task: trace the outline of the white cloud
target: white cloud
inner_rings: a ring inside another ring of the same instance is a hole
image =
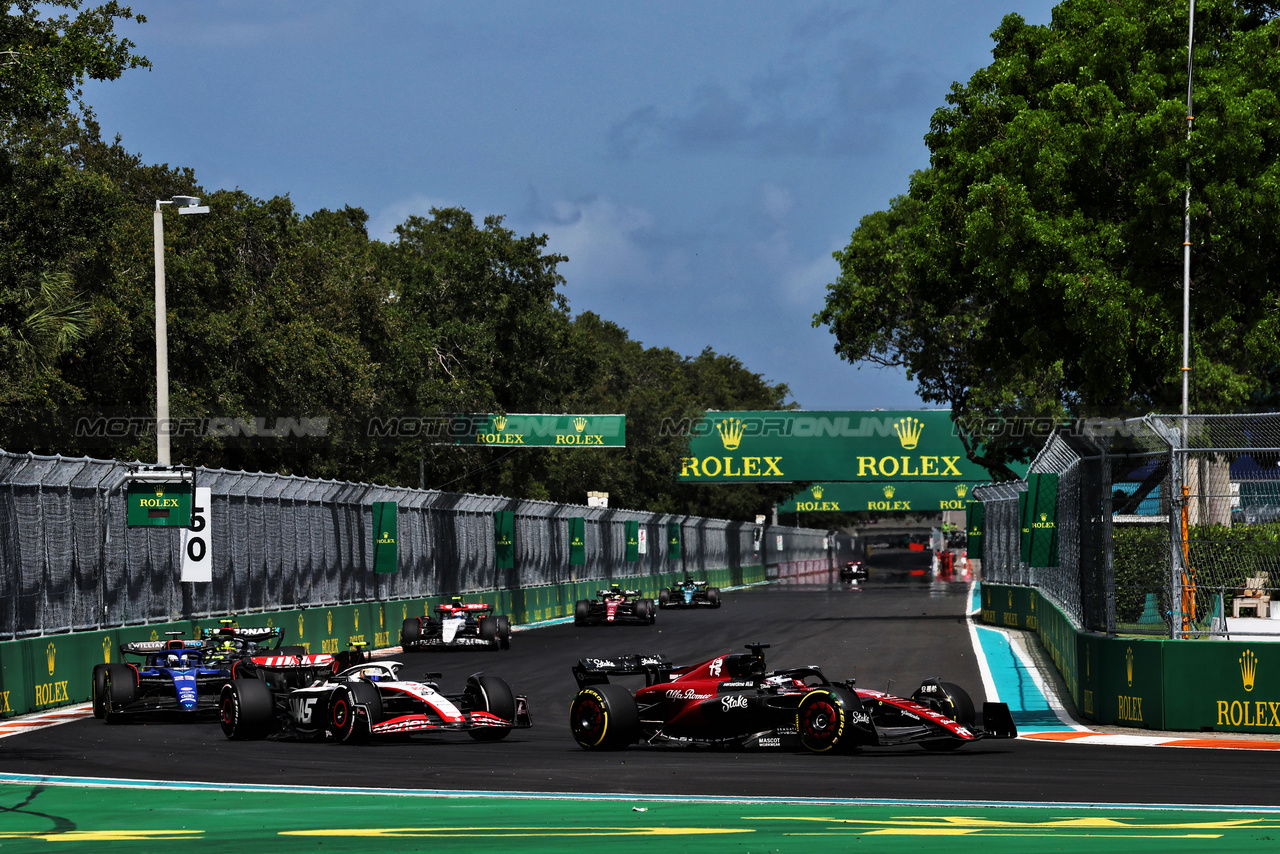
[[[648,278],[651,272],[649,257],[639,241],[654,226],[654,217],[643,209],[625,206],[604,197],[596,197],[584,202],[557,201],[550,206],[550,219],[535,224],[534,233],[546,233],[549,238],[548,251],[565,255],[571,260],[562,270],[571,284],[589,287],[606,283],[631,282]]]
[[[449,207],[450,203],[419,194],[390,204],[371,216],[367,228],[370,239],[386,242],[395,242],[396,238],[394,228],[402,224],[411,215],[428,217],[432,207],[440,208]],[[476,219],[481,221],[482,217],[477,215]]]
[[[786,300],[792,304],[808,306],[814,311],[819,310],[825,301],[826,285],[835,281],[839,274],[839,265],[829,253],[785,272],[781,281],[783,294]]]

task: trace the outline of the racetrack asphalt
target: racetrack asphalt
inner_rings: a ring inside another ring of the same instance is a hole
[[[655,625],[579,628],[567,623],[517,633],[509,651],[402,654],[408,679],[439,670],[444,691],[459,691],[467,674],[480,670],[503,677],[528,698],[535,726],[492,745],[452,736],[355,746],[278,741],[228,742],[216,724],[156,722],[112,727],[92,718],[10,737],[0,743],[0,772],[39,775],[289,785],[516,792],[799,798],[862,798],[1025,803],[1280,805],[1280,758],[1269,752],[1182,749],[1170,750],[989,740],[944,755],[915,748],[867,748],[853,756],[829,757],[797,752],[754,752],[700,748],[639,747],[615,754],[580,750],[567,731],[568,706],[576,688],[569,668],[581,657],[661,652],[679,663],[691,663],[756,642],[769,643],[769,667],[817,664],[833,679],[856,677],[860,686],[910,694],[922,679],[934,675],[966,687],[980,704],[983,686],[967,626],[967,584],[935,581],[919,573],[926,555],[890,552],[873,558],[870,578],[864,584],[813,587],[772,585],[727,593],[721,610],[662,611]]]

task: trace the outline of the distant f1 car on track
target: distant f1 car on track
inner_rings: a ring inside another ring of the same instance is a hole
[[[762,652],[769,644],[747,644],[748,653],[725,654],[692,666],[676,667],[662,655],[631,655],[607,659],[583,658],[572,670],[580,688],[570,708],[570,726],[574,739],[585,749],[623,749],[637,742],[679,744],[713,744],[749,747],[804,748],[815,753],[845,753],[864,746],[918,744],[929,751],[951,750],[983,738],[1014,738],[1018,734],[1006,704],[984,703],[982,729],[976,725],[973,703],[960,687],[934,678],[925,680],[909,699],[877,691],[853,688],[853,681],[831,683],[815,665],[768,671]],[[634,693],[608,679],[617,675],[644,675],[646,685]]]
[[[868,579],[868,570],[863,561],[847,561],[839,570],[840,581],[859,581]]]
[[[721,607],[720,591],[718,587],[710,586],[704,581],[696,581],[690,578],[663,589],[659,592],[658,603],[660,608],[712,607],[717,608]]]
[[[511,626],[508,616],[492,614],[493,606],[481,603],[465,604],[460,597],[454,597],[451,602],[437,605],[435,611],[437,616],[411,617],[403,622],[401,632],[401,647],[407,651],[434,649],[467,648],[509,649],[510,644]]]
[[[649,625],[656,621],[656,607],[653,599],[640,598],[641,590],[625,590],[613,584],[610,588],[599,590],[595,600],[586,599],[577,601],[575,608],[574,623],[579,626],[592,625],[605,625],[619,623]]]
[[[505,739],[512,729],[532,726],[526,698],[515,694],[502,678],[473,673],[460,694],[443,695],[435,682],[413,682],[399,678],[400,662],[367,660],[333,673],[334,659],[324,654],[257,660],[259,678],[238,678],[222,687],[220,705],[222,730],[230,740],[260,739],[275,733],[306,739],[357,742],[380,736],[463,731],[479,742]],[[307,681],[303,687],[278,687]],[[288,671],[297,671],[297,677],[289,678]],[[273,672],[283,678],[270,678]]]

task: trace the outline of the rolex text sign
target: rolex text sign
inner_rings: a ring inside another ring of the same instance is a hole
[[[940,479],[935,481],[901,481],[833,482],[818,483],[778,505],[778,513],[873,511],[888,512],[910,512],[952,510],[965,510],[972,500],[972,490],[976,483]]]
[[[372,503],[373,541],[374,571],[378,573],[393,573],[398,571],[398,504],[392,501],[378,501]]]
[[[947,411],[735,411],[710,413],[690,424],[689,454],[682,459],[678,478],[683,481],[706,482],[797,481],[839,481],[860,482],[937,481],[980,482],[990,479],[986,471],[969,460]]]
[[[559,448],[614,448],[625,447],[625,415],[474,414],[455,416],[448,427],[452,445],[490,445],[508,448],[552,447]]]

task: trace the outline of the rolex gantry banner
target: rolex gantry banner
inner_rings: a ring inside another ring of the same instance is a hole
[[[625,448],[625,415],[472,414],[455,416],[447,422],[448,436],[443,438],[446,444],[463,445],[492,445],[506,448],[537,447],[578,448]]]
[[[836,482],[816,484],[778,505],[778,513],[873,511],[900,511],[904,512],[964,510],[972,500],[971,494],[976,482],[940,480],[932,481],[867,482],[863,483]]]
[[[711,412],[686,424],[690,437],[688,454],[682,459],[678,480],[700,482],[811,481],[878,482],[926,481],[975,483],[990,480],[987,471],[969,460],[947,410],[931,411],[741,411]]]

